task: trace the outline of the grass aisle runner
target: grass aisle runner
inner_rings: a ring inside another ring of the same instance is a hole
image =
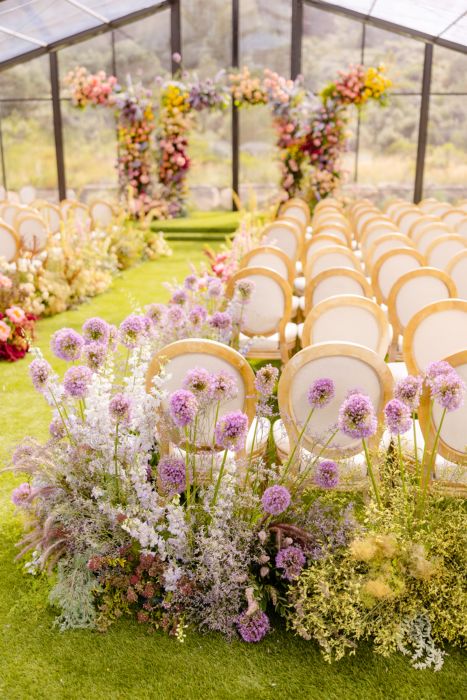
[[[15,545],[21,534],[21,522],[10,501],[11,488],[18,482],[9,474],[0,474],[0,698],[6,700],[212,700],[384,700],[448,700],[462,697],[463,657],[459,651],[451,651],[441,672],[411,670],[407,660],[399,655],[387,660],[366,651],[332,666],[323,661],[315,645],[286,634],[279,628],[261,644],[229,643],[219,636],[189,633],[184,645],[160,633],[148,634],[146,628],[129,622],[118,622],[106,635],[85,630],[61,633],[53,626],[54,614],[47,605],[48,581],[23,576],[20,565],[14,563]],[[142,265],[124,273],[116,280],[111,290],[76,309],[38,323],[38,344],[55,369],[62,371],[65,365],[50,355],[49,347],[50,335],[60,327],[69,326],[79,329],[86,318],[98,315],[117,324],[138,304],[167,300],[168,293],[161,284],[176,277],[180,280],[188,273],[188,261],[197,262],[202,259],[201,245],[175,242],[173,257]],[[14,364],[0,364],[1,426],[0,451],[3,463],[11,447],[27,433],[42,439],[46,435],[49,418],[46,405],[30,387],[27,359]]]

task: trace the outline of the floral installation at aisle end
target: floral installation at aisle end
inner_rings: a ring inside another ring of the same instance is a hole
[[[312,452],[302,449],[303,435],[313,435],[313,420],[332,400],[337,390],[331,378],[318,378],[306,388],[309,412],[287,458],[276,455],[270,425],[277,417],[276,386],[280,371],[271,364],[256,365],[249,410],[231,409],[244,389],[230,370],[210,371],[194,363],[180,377],[180,388],[169,390],[170,372],[151,363],[156,352],[162,359],[166,345],[180,339],[199,338],[219,342],[218,356],[227,345],[246,352],[239,339],[240,320],[255,288],[250,281],[239,281],[231,299],[226,301],[223,277],[195,270],[180,285],[172,288],[169,304],[151,304],[125,318],[118,328],[97,317],[86,321],[80,333],[67,327],[55,332],[50,345],[55,356],[70,363],[61,380],[37,350],[30,366],[31,381],[51,408],[50,439],[45,445],[27,437],[14,452],[11,469],[28,477],[13,493],[12,500],[24,515],[26,528],[18,557],[27,557],[26,571],[43,577],[53,572],[50,602],[60,610],[56,622],[60,629],[89,628],[103,631],[122,618],[131,618],[151,629],[161,629],[183,641],[188,629],[214,631],[255,644],[284,622],[290,631],[318,643],[327,661],[355,653],[360,642],[370,641],[378,653],[388,655],[398,650],[410,657],[415,668],[442,667],[445,643],[462,646],[465,642],[465,532],[463,499],[447,496],[431,478],[438,441],[421,457],[406,447],[423,391],[445,414],[459,409],[466,389],[459,375],[445,362],[432,363],[423,377],[409,377],[398,384],[384,412],[390,447],[373,449],[367,446],[380,427],[371,400],[355,387],[340,406],[338,423],[328,440],[340,432],[362,442],[369,479],[364,491],[359,491],[340,458],[329,460],[323,453],[328,436],[318,435]],[[255,236],[243,230],[233,248],[239,256]]]
[[[277,134],[281,184],[284,199],[304,192],[311,205],[334,191],[342,178],[341,156],[345,149],[347,136],[348,108],[352,104],[361,109],[370,99],[384,105],[392,83],[384,74],[384,67],[352,66],[348,72],[341,71],[337,80],[324,88],[318,98],[304,88],[302,78],[289,80],[266,68],[262,77],[252,75],[248,68],[227,74],[222,70],[214,79],[192,80],[182,71],[172,80],[157,79],[154,94],[140,86],[131,86],[124,92],[114,76],[108,76],[102,71],[94,75],[78,66],[65,77],[74,105],[82,109],[88,105],[114,108],[118,129],[118,170],[121,196],[129,195],[134,215],[152,210],[159,219],[185,214],[186,179],[191,163],[188,151],[190,131],[195,127],[195,113],[205,110],[227,109],[232,100],[238,108],[268,104],[271,108],[273,124]],[[155,157],[155,175],[152,162]]]
[[[71,213],[61,224],[60,231],[49,235],[45,248],[35,254],[20,247],[18,257],[10,262],[0,256],[0,359],[14,361],[23,357],[28,350],[36,318],[55,315],[79,304],[105,291],[111,286],[113,277],[120,271],[128,268],[143,260],[155,260],[161,257],[171,255],[171,250],[162,234],[152,231],[147,223],[130,221],[124,211],[120,210],[109,227],[93,226],[90,219],[86,221],[78,220]]]

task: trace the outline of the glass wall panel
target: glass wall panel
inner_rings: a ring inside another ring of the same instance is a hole
[[[17,190],[26,185],[32,185],[36,187],[38,196],[55,199],[57,195],[57,178],[54,141],[52,107],[50,101],[1,101],[0,106],[0,116],[2,123],[2,132],[7,185],[10,190]]]
[[[251,69],[259,69],[268,68],[286,76],[290,76],[291,30],[291,0],[241,0],[240,5],[240,66],[246,65]]]
[[[420,106],[421,98],[417,96],[392,96],[389,105],[384,108],[377,104],[368,104],[361,117],[360,144],[358,158],[358,183],[361,196],[369,196],[377,201],[382,202],[395,195],[409,199],[413,197]]]
[[[319,10],[314,7],[305,4],[303,11],[302,71],[304,76],[306,86],[314,92],[318,92],[329,82],[335,78],[339,70],[344,70],[351,64],[361,64],[362,23],[350,19],[346,17]]]
[[[444,93],[455,92],[467,93],[467,55],[441,47],[435,46],[433,53],[432,81],[431,88],[432,92],[440,92]]]
[[[188,184],[190,192],[189,207],[204,209],[231,208],[231,112],[229,108],[222,112],[203,112],[197,115],[197,124],[190,137],[189,153],[192,160],[192,165],[188,177]],[[181,4],[182,38],[182,60],[184,69],[201,78],[214,78],[219,71],[227,68],[231,63],[231,0],[206,0],[201,3],[197,0],[184,0]]]
[[[50,75],[50,64],[48,54],[37,58],[17,65],[4,71],[0,72],[0,99],[24,99],[51,98]]]
[[[171,69],[170,26],[170,10],[166,9],[137,22],[129,24],[114,31],[117,74],[120,82],[126,84],[128,74],[135,83],[141,81],[145,86],[150,87],[157,76],[167,76]]]
[[[420,93],[422,80],[424,56],[424,43],[375,27],[367,25],[365,32],[364,64],[368,66],[382,64],[386,66],[388,76],[393,82],[393,91],[399,93],[409,92],[414,93]]]
[[[432,96],[430,102],[428,137],[428,143],[426,155],[423,196],[428,197],[432,196],[453,201],[467,197],[467,103],[465,97],[442,95],[444,96]]]

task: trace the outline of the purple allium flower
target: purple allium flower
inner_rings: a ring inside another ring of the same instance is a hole
[[[160,325],[164,323],[166,316],[167,310],[164,304],[155,303],[149,305],[145,307],[146,315],[155,326]]]
[[[229,371],[222,371],[213,376],[213,400],[218,401],[227,401],[233,399],[238,395],[238,386],[235,378]]]
[[[184,281],[184,285],[185,289],[189,290],[194,291],[198,288],[198,278],[195,274],[191,274],[186,277]]]
[[[447,361],[442,360],[430,363],[427,367],[425,371],[425,378],[428,385],[431,386],[432,382],[437,376],[451,372],[453,368]]]
[[[129,422],[131,418],[132,401],[129,397],[122,393],[118,393],[109,401],[109,414],[118,422]]]
[[[109,340],[110,331],[109,326],[104,320],[98,317],[94,317],[87,320],[82,327],[83,335],[86,343],[97,342],[107,344]]]
[[[25,482],[13,490],[11,497],[12,502],[19,507],[25,507],[33,492],[29,483]]]
[[[60,439],[64,437],[66,433],[64,424],[61,418],[55,416],[52,420],[49,426],[49,432],[52,437],[56,439]]]
[[[100,369],[105,362],[107,355],[107,346],[100,342],[92,342],[84,346],[83,356],[85,361],[87,365],[91,370],[96,371]]]
[[[377,426],[377,421],[372,403],[369,397],[362,393],[356,392],[350,394],[344,401],[339,410],[339,414],[338,425],[340,430],[349,437],[362,439],[370,437],[376,432]]]
[[[205,368],[196,367],[187,373],[183,383],[183,388],[193,393],[201,405],[208,403],[212,399],[213,391],[213,377]]]
[[[235,292],[238,298],[244,303],[250,301],[252,295],[255,289],[255,284],[252,280],[242,279],[237,282],[235,286]]]
[[[199,305],[195,305],[189,312],[188,315],[188,319],[192,326],[197,327],[201,326],[205,322],[207,318],[207,312],[205,308]]]
[[[386,405],[384,410],[387,426],[392,435],[397,435],[405,433],[412,427],[412,418],[411,411],[408,405],[396,398],[389,401]]]
[[[32,382],[37,391],[42,392],[46,387],[48,382],[52,375],[52,368],[46,360],[37,358],[32,361],[29,367],[29,370]]]
[[[412,411],[416,411],[419,405],[423,386],[423,379],[419,376],[409,375],[397,382],[394,392],[394,397],[407,405]]]
[[[62,328],[54,333],[51,339],[51,349],[58,358],[67,361],[74,361],[80,358],[82,349],[84,344],[84,341],[81,335],[71,328]]]
[[[180,458],[172,456],[166,456],[161,459],[158,465],[158,473],[163,489],[170,495],[183,492],[186,486],[186,469],[185,462]]]
[[[230,449],[238,451],[244,448],[248,430],[248,417],[242,411],[236,411],[223,415],[218,421],[215,428],[215,435],[216,443],[225,449]]]
[[[81,399],[86,397],[88,390],[89,384],[92,378],[92,372],[88,367],[82,365],[78,366],[74,366],[69,368],[64,375],[63,384],[66,394],[71,397]]]
[[[280,549],[276,556],[275,561],[276,567],[283,570],[282,578],[291,581],[298,578],[306,562],[306,558],[303,552],[300,548],[294,546],[290,546],[285,548]]]
[[[290,493],[286,487],[279,485],[273,485],[265,490],[262,497],[262,504],[264,511],[272,515],[277,515],[285,511],[289,507],[291,500]]]
[[[329,404],[335,394],[335,389],[333,380],[329,378],[322,378],[314,381],[311,385],[308,391],[307,398],[309,403],[312,408],[322,408]]]
[[[217,311],[210,317],[209,322],[210,326],[218,330],[223,331],[230,330],[232,325],[232,320],[230,315],[226,312]]]
[[[198,403],[196,398],[193,393],[184,389],[180,389],[172,393],[169,400],[169,408],[171,416],[176,425],[180,427],[184,427],[192,423],[198,410]]]
[[[222,295],[223,291],[223,286],[220,280],[216,278],[212,278],[208,284],[207,290],[208,296],[212,298],[216,298]]]
[[[181,306],[185,305],[187,301],[187,295],[185,290],[183,289],[178,289],[176,290],[175,290],[170,301],[171,304],[175,304]]]
[[[169,326],[179,327],[182,326],[185,321],[185,314],[182,308],[178,305],[172,305],[168,307],[167,316],[167,322]]]
[[[431,395],[439,404],[449,412],[455,411],[463,405],[466,386],[459,374],[451,368],[450,372],[437,375],[431,382]]]
[[[267,634],[270,629],[270,624],[267,615],[263,612],[258,610],[250,616],[243,612],[238,618],[236,622],[239,634],[244,641],[249,643],[258,642]]]
[[[338,466],[333,460],[322,460],[317,467],[314,480],[317,486],[322,489],[330,489],[334,488],[338,485],[339,481]]]
[[[132,314],[123,320],[119,327],[119,339],[122,345],[130,349],[136,348],[140,343],[147,331],[146,320],[144,316]]]
[[[277,379],[279,374],[279,370],[271,364],[267,364],[256,372],[255,383],[255,389],[264,397],[270,396],[273,393]]]

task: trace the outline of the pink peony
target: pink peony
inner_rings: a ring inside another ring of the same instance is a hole
[[[6,342],[10,336],[11,332],[11,329],[9,325],[2,320],[0,320],[0,342]]]

